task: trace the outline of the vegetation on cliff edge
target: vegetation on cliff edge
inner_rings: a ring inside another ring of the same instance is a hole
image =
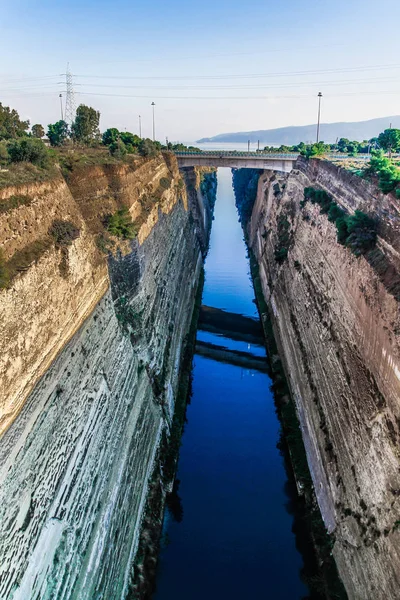
[[[357,209],[353,215],[348,215],[333,199],[327,192],[310,187],[304,188],[304,199],[300,204],[303,209],[308,200],[313,204],[318,204],[321,208],[321,214],[327,214],[330,221],[335,223],[337,231],[337,241],[341,244],[349,247],[356,256],[360,256],[375,247],[377,238],[377,220]]]

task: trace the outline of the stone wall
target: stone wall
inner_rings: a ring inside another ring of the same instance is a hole
[[[300,421],[306,452],[318,502],[327,528],[336,537],[333,552],[349,598],[360,600],[397,599],[400,582],[400,533],[398,529],[400,510],[400,319],[398,300],[388,284],[398,276],[400,205],[392,196],[383,196],[375,186],[329,163],[317,160],[306,161],[301,159],[288,177],[265,171],[260,178],[257,196],[248,230],[249,243],[257,258],[263,290],[271,311],[273,324]],[[336,241],[336,228],[320,211],[319,206],[308,202],[302,210],[300,206],[305,186],[325,189],[349,214],[357,208],[377,216],[380,221],[378,243],[383,265],[378,268],[364,256],[357,257]],[[279,223],[288,222],[289,239],[287,259],[276,262],[275,251],[279,243]]]

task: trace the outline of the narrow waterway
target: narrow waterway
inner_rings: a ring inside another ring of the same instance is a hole
[[[165,514],[162,545],[158,565],[156,600],[301,600],[308,592],[300,577],[302,558],[296,547],[284,461],[277,447],[280,429],[270,388],[271,381],[266,373],[216,361],[196,354],[194,359],[192,399],[188,409],[177,474],[178,489]],[[202,304],[257,318],[245,245],[235,206],[230,169],[219,169],[218,174],[218,191],[209,253],[205,265],[206,277]],[[258,356],[265,354],[263,347],[221,337],[213,333],[198,331],[198,340],[214,343],[230,348],[250,352]]]

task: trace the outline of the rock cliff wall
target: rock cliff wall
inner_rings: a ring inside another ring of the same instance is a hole
[[[202,245],[208,234],[194,225],[199,219],[196,198],[208,203],[197,188],[189,200],[174,158],[168,156],[130,166],[124,164],[76,169],[66,177],[26,189],[2,190],[2,199],[25,197],[16,208],[1,214],[0,242],[8,262],[33,242],[47,240],[25,269],[16,272],[8,288],[0,290],[1,311],[1,408],[3,433],[0,443],[0,597],[10,599],[124,599],[129,588],[150,476],[163,432],[168,434],[173,412],[183,345],[190,323],[202,260]],[[138,226],[137,239],[117,244],[109,258],[100,250],[103,233],[102,216],[126,205]],[[68,219],[81,229],[79,237],[65,250],[52,243],[47,231],[55,218]]]
[[[394,197],[381,194],[375,186],[325,161],[300,159],[292,173],[286,176],[266,171],[260,176],[256,200],[247,229],[249,244],[257,259],[263,291],[271,312],[274,329],[297,410],[317,499],[327,528],[335,538],[333,552],[349,598],[360,600],[398,599],[400,582],[400,323],[398,291],[400,206]],[[377,246],[359,258],[337,241],[335,225],[321,212],[319,205],[308,202],[302,207],[305,186],[327,191],[336,203],[350,214],[359,209],[376,217],[379,222]],[[288,252],[278,254],[284,243]]]

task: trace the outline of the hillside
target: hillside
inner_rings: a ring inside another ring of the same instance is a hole
[[[273,129],[245,132],[227,133],[197,140],[198,143],[213,142],[225,142],[234,143],[251,141],[255,142],[259,141],[264,144],[269,145],[275,144],[279,145],[284,144],[291,145],[303,142],[315,141],[316,131],[316,124],[303,126],[290,126]],[[342,137],[354,140],[362,141],[376,136],[382,131],[390,126],[400,128],[400,116],[398,115],[357,122],[339,122],[335,123],[321,124],[321,128],[320,139],[329,143],[334,143],[336,139]]]

